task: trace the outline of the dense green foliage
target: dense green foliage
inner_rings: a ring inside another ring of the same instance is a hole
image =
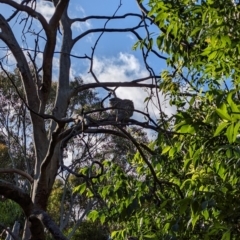
[[[190,1],[186,0],[174,1],[149,0],[149,6],[151,10],[148,15],[153,18],[161,31],[156,40],[157,47],[168,55],[168,67],[161,74],[160,89],[170,100],[171,105],[176,107],[176,113],[170,118],[161,119],[161,129],[156,140],[149,145],[153,153],[149,162],[138,152],[128,163],[136,168],[127,173],[117,165],[106,160],[105,164],[106,172],[100,182],[96,181],[96,188],[98,192],[107,203],[104,209],[92,211],[89,217],[93,219],[99,218],[102,222],[108,222],[113,230],[112,235],[113,239],[122,239],[130,235],[137,236],[142,239],[238,239],[240,228],[239,222],[240,218],[239,183],[240,172],[239,123],[240,116],[239,75],[239,54],[240,48],[239,23],[240,5],[231,1]],[[149,46],[154,47],[153,39],[149,37],[143,41]],[[136,46],[144,47],[141,40]]]
[[[70,239],[77,240],[79,239],[84,240],[108,240],[108,231],[105,227],[100,224],[96,222],[88,221],[83,221],[72,238]]]

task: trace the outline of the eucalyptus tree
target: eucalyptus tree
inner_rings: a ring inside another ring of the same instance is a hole
[[[13,174],[25,180],[26,187],[21,187],[18,182],[9,182],[2,178],[0,180],[0,194],[6,198],[15,201],[22,209],[26,218],[23,239],[45,239],[45,227],[55,239],[66,239],[59,227],[50,217],[47,211],[49,197],[58,174],[66,171],[84,180],[88,186],[92,186],[94,181],[102,176],[104,171],[103,163],[92,158],[88,146],[97,141],[100,134],[112,134],[130,140],[143,156],[145,151],[150,150],[144,143],[140,144],[135,139],[125,128],[126,125],[134,125],[159,132],[158,126],[148,112],[136,111],[147,119],[143,122],[128,118],[126,122],[108,121],[104,116],[109,115],[106,100],[112,95],[116,96],[117,89],[123,87],[152,89],[151,96],[157,93],[157,85],[158,77],[147,63],[150,51],[142,48],[142,55],[146,69],[146,76],[127,82],[100,81],[94,70],[94,59],[99,42],[104,33],[129,33],[141,40],[141,34],[146,31],[151,20],[140,12],[136,13],[130,12],[122,15],[116,14],[122,6],[121,0],[117,4],[116,10],[111,16],[93,15],[85,17],[77,17],[71,16],[70,6],[76,4],[73,0],[60,0],[46,1],[52,9],[52,13],[48,20],[40,11],[41,1],[30,0],[26,1],[0,0],[0,4],[10,10],[5,12],[0,11],[0,38],[4,45],[1,48],[1,59],[0,66],[4,77],[14,89],[16,98],[10,99],[7,105],[7,127],[2,125],[2,132],[6,134],[6,141],[12,154],[11,159],[17,158],[19,151],[23,151],[24,163],[21,167],[13,164],[6,169],[1,169],[1,173]],[[66,163],[69,159],[67,155],[69,149],[77,150],[79,155],[84,154],[90,157],[86,159],[85,164],[88,168],[88,173],[84,172],[80,173],[74,172],[75,168]],[[73,59],[77,59],[79,64],[85,65],[82,61],[88,61],[88,70],[93,80],[89,83],[82,81],[78,77],[74,82],[70,74],[73,68]],[[104,21],[102,27],[90,28],[77,35],[73,32],[73,26],[89,20]],[[89,96],[88,91],[99,88],[105,91],[98,104],[90,99],[82,103],[77,100],[79,96]],[[75,54],[78,48],[84,49],[81,41],[92,33],[95,37],[91,52],[81,55]],[[134,17],[133,25],[118,25],[118,27],[107,27],[108,22],[114,20],[123,20]],[[20,150],[13,151],[12,142],[16,134],[22,135],[22,139],[16,140]],[[16,69],[7,67],[9,56],[13,59]],[[144,157],[156,181],[157,177],[148,159]],[[158,58],[165,59],[158,52],[152,51]],[[91,143],[85,141],[90,135],[94,136]],[[156,106],[161,110],[159,98]],[[58,73],[54,73],[54,68],[57,64]],[[19,29],[15,29],[13,24],[19,24]],[[18,74],[19,79],[16,78],[12,71]],[[8,119],[9,115],[13,119],[13,123]],[[15,114],[15,110],[19,110],[19,115]],[[51,90],[57,85],[55,92]],[[146,101],[152,101],[150,96]],[[14,108],[16,102],[20,105]],[[26,132],[25,122],[28,127]]]

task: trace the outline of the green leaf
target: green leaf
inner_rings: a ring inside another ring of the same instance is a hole
[[[189,208],[189,204],[191,201],[191,199],[187,198],[184,199],[179,202],[180,206],[179,210],[180,214],[183,214],[186,210],[187,209]]]
[[[168,152],[171,148],[171,146],[167,146],[162,150],[162,154],[164,154]]]
[[[172,147],[170,151],[169,152],[169,157],[173,157],[177,150],[177,148],[176,147]]]
[[[198,215],[193,215],[191,219],[192,227],[194,228],[196,223],[198,220],[200,216],[197,214]]]
[[[228,44],[230,47],[231,43],[231,40],[229,36],[225,35],[223,36],[221,36],[222,43],[223,42],[224,42]]]
[[[226,170],[222,164],[220,164],[217,172],[220,177],[224,180],[225,180],[225,174]]]
[[[187,185],[188,183],[191,184],[195,182],[191,179],[188,179],[184,181],[181,186],[180,189],[182,189],[186,186],[184,185]]]
[[[232,115],[234,118],[239,120],[240,118],[240,112],[238,107],[234,102],[232,98],[232,94],[233,95],[235,91],[233,91],[229,93],[227,97],[227,101],[231,108],[232,114]]]
[[[209,61],[216,58],[218,52],[216,50],[214,51],[210,54],[208,56],[208,61]]]
[[[197,201],[193,201],[191,205],[191,211],[194,216],[198,211],[199,209],[199,203]]]
[[[188,169],[189,165],[191,164],[192,160],[193,159],[189,158],[185,160],[184,163],[184,168],[185,170]]]
[[[230,106],[233,101],[232,99],[233,91],[232,91],[228,93],[227,97],[227,101]]]
[[[117,238],[121,231],[122,230],[120,230],[116,231],[114,231],[111,233],[111,237],[114,238],[116,236]]]
[[[208,13],[208,10],[205,10],[202,16],[202,23],[203,25],[206,21],[206,17]]]
[[[177,131],[180,133],[187,133],[191,134],[195,133],[195,130],[193,126],[189,125],[184,125]]]
[[[178,29],[178,25],[176,23],[173,28],[173,32],[172,32],[175,37],[177,36]]]
[[[160,37],[159,35],[156,41],[158,48],[162,48],[161,47],[163,43],[164,37],[164,35],[160,35]]]
[[[228,113],[227,110],[226,106],[224,104],[225,108],[224,106],[223,109],[218,109],[220,108],[216,109],[217,114],[223,119],[230,121],[232,121],[232,119]]]
[[[233,139],[234,129],[234,123],[232,123],[227,129],[226,133],[229,143],[233,143]]]
[[[209,211],[206,209],[202,211],[202,214],[205,220],[208,220],[209,218]]]
[[[222,237],[221,240],[230,240],[231,238],[231,231],[229,230],[225,232]]]
[[[198,165],[199,159],[199,157],[200,153],[201,155],[201,150],[203,149],[200,148],[196,151],[195,152],[193,156],[192,161],[195,169]]]
[[[144,100],[144,103],[150,100],[151,98],[150,97],[146,97]]]
[[[154,239],[155,240],[156,239],[156,235],[154,234],[148,234],[143,236],[145,240],[146,239]]]
[[[85,182],[79,186],[79,190],[78,188],[80,194],[81,194],[85,191],[86,187],[86,182]]]
[[[138,41],[133,45],[132,50],[135,50],[139,47],[140,41]]]
[[[167,231],[168,231],[171,225],[169,224],[171,223],[166,223],[164,227],[164,230]]]
[[[229,125],[229,122],[221,122],[218,126],[214,134],[214,137],[219,135],[224,128]]]
[[[88,214],[88,218],[93,220],[94,222],[98,217],[98,211],[94,210],[93,210]]]
[[[90,198],[94,196],[93,192],[92,191],[88,189],[87,194],[86,193],[87,197],[89,197]]]
[[[239,132],[240,122],[236,123],[238,124],[235,124],[234,128],[233,137],[233,142],[235,142],[238,134]]]
[[[195,35],[196,33],[200,32],[202,28],[198,27],[197,27],[194,29],[193,30],[190,35],[191,37]]]
[[[105,222],[106,217],[103,213],[100,218],[101,225],[102,224]]]

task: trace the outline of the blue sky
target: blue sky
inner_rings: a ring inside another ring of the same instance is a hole
[[[102,37],[99,47],[97,49],[96,54],[97,56],[108,57],[117,56],[119,52],[131,53],[135,56],[141,61],[141,55],[140,51],[132,51],[132,47],[137,40],[132,34],[128,33],[105,33]],[[119,5],[120,0],[91,0],[79,1],[74,0],[70,1],[69,12],[70,17],[82,17],[91,15],[95,15],[110,16],[114,13]],[[73,51],[80,54],[90,53],[94,42],[94,36],[91,34],[86,37],[78,43]],[[122,15],[130,12],[135,13],[141,13],[137,5],[135,0],[122,0],[122,5],[117,14],[118,15]],[[92,20],[87,22],[90,24],[88,26],[84,23],[74,27],[74,35],[78,34],[87,29],[92,27],[95,28],[99,27],[103,27],[106,20]],[[124,20],[115,20],[108,23],[107,27],[112,27],[116,28],[126,26],[126,27],[133,26],[139,21],[134,17],[130,17]],[[50,3],[40,0],[38,4],[39,4],[38,11],[45,15],[48,19],[51,15],[53,10]],[[8,6],[8,5],[0,3],[0,15],[8,16],[12,13],[13,9]],[[14,32],[19,38],[21,35],[21,26],[19,24],[12,21],[10,26],[14,28]],[[157,34],[159,30],[155,27],[156,28],[151,27],[151,32],[155,32]],[[154,63],[156,69],[159,68],[159,63]],[[144,31],[140,31],[143,37],[145,36]],[[97,37],[100,34],[96,34]],[[23,16],[22,14],[20,18]],[[37,23],[36,28],[37,30]]]
[[[130,81],[138,78],[145,77],[149,75],[144,66],[140,50],[133,51],[132,48],[137,39],[131,33],[104,33],[98,45],[95,56],[94,63],[94,69],[96,74],[100,81]],[[79,1],[75,0],[71,0],[68,13],[71,18],[79,17],[83,17],[91,15],[112,16],[119,5],[120,0],[85,0]],[[127,89],[119,88],[117,92],[118,96],[122,98],[128,98],[133,100],[137,109],[144,110],[143,102],[147,94],[145,90],[129,88]],[[71,77],[77,76],[81,76],[85,82],[94,81],[89,73],[89,61],[72,59]],[[89,34],[76,44],[71,54],[81,55],[85,54],[90,55],[91,49],[94,45],[96,39],[100,33],[95,34]],[[28,34],[26,39],[22,39],[22,26],[24,25],[14,21],[10,23],[21,46],[31,48],[34,39],[32,35]],[[102,27],[106,20],[91,20],[86,22],[74,25],[73,30],[74,36],[80,34],[88,29]],[[141,13],[135,0],[122,0],[122,5],[116,15],[122,15],[128,13]],[[111,20],[106,27],[117,28],[133,26],[139,21],[133,17],[130,17],[124,20]],[[50,18],[54,10],[53,6],[47,2],[39,0],[37,10],[44,15],[46,19]],[[148,61],[158,74],[166,67],[164,62],[152,56],[150,56]],[[12,9],[5,4],[0,4],[0,14],[6,16],[10,16]],[[57,78],[58,70],[58,54],[55,54],[54,69],[53,75]],[[9,68],[15,67],[15,62],[11,54],[8,59],[8,64]],[[167,103],[164,103],[162,98],[162,107],[166,106],[166,113],[174,112]],[[150,32],[156,35],[160,32],[156,27],[150,26]],[[35,30],[39,29],[39,24],[35,19],[33,26]],[[153,108],[149,110],[158,117],[157,110]],[[139,31],[142,37],[146,36],[144,30]],[[61,34],[58,38],[59,47],[61,40]],[[0,50],[0,57],[6,53]],[[41,55],[39,55],[39,64],[41,64]],[[0,40],[0,47],[5,46]],[[44,47],[44,41],[40,46]],[[20,19],[25,15],[21,14]],[[22,40],[28,42],[27,45]]]

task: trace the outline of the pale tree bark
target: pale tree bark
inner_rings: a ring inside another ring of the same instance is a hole
[[[59,1],[56,5],[56,10],[48,24],[44,18],[30,7],[19,4],[13,1],[1,1],[1,3],[6,3],[14,7],[18,10],[22,10],[33,17],[38,17],[45,31],[47,39],[43,55],[43,62],[42,69],[43,75],[41,88],[41,90],[32,77],[28,63],[14,35],[5,18],[0,14],[0,26],[1,30],[0,35],[1,41],[2,39],[12,52],[17,62],[17,66],[21,75],[25,93],[26,103],[32,111],[30,112],[32,121],[36,160],[35,164],[34,179],[31,196],[31,208],[25,213],[28,219],[31,232],[31,239],[44,239],[44,232],[42,224],[39,218],[32,213],[38,209],[46,210],[47,201],[57,173],[58,165],[59,148],[58,144],[52,135],[52,130],[47,137],[47,134],[44,123],[44,119],[35,113],[42,114],[44,111],[51,87],[52,77],[52,65],[53,55],[56,43],[56,34],[59,22],[68,4],[68,1]],[[62,100],[60,104],[58,100],[55,107],[56,113],[53,115],[60,116],[64,116],[67,108],[66,94],[68,90],[67,86],[69,81],[68,72],[67,70],[65,76],[60,75],[60,86],[64,83],[64,93],[60,90],[57,98]],[[62,125],[58,130],[58,134],[63,127]],[[67,67],[67,64],[64,69],[69,69],[69,63]],[[22,239],[26,239],[29,237],[25,235]],[[19,203],[19,199],[15,202]],[[60,108],[58,105],[62,104]],[[64,63],[66,64],[66,59]]]

